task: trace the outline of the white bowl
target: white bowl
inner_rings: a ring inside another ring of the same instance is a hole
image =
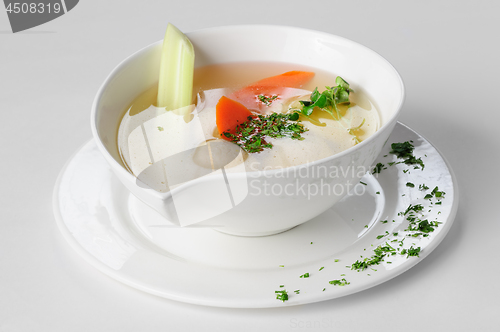
[[[338,202],[360,179],[369,169],[392,131],[404,101],[404,87],[401,77],[388,61],[370,49],[347,39],[322,32],[290,27],[252,25],[204,29],[187,34],[195,49],[196,57],[195,67],[218,63],[258,61],[294,63],[316,68],[339,75],[348,81],[355,91],[361,90],[367,94],[378,110],[381,122],[379,130],[369,138],[349,149],[335,155],[303,165],[282,169],[257,172],[225,173],[220,170],[186,183],[168,192],[162,193],[149,188],[123,167],[117,146],[117,131],[124,110],[134,98],[158,81],[159,66],[162,41],[150,45],[132,55],[119,64],[106,79],[99,90],[92,107],[91,123],[92,131],[98,147],[116,175],[130,192],[172,223],[181,226],[207,226],[233,235],[258,236],[279,233],[305,222],[320,214]]]

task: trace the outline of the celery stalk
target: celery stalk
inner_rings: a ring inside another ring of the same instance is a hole
[[[189,39],[179,30],[173,25],[169,23],[166,30],[161,57],[157,104],[158,107],[164,107],[168,110],[173,110],[190,105],[192,100],[194,62],[194,49]]]

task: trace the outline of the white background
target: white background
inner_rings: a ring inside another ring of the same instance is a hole
[[[166,1],[84,0],[63,17],[23,32],[12,34],[5,10],[0,8],[0,169],[2,177],[0,188],[0,331],[358,331],[497,331],[500,321],[500,218],[498,213],[500,183],[498,173],[500,161],[500,101],[499,2],[493,1],[260,1],[208,1],[204,0]],[[77,149],[91,138],[89,122],[90,107],[98,87],[115,65],[135,51],[162,38],[168,21],[186,32],[220,25],[261,23],[298,26],[339,35],[368,46],[386,58],[398,69],[406,84],[407,98],[400,120],[430,140],[449,161],[457,176],[461,198],[456,222],[446,238],[432,254],[409,271],[381,285],[347,297],[315,304],[286,308],[254,310],[210,308],[165,300],[125,286],[92,268],[66,244],[55,224],[51,203],[54,184],[63,165]]]

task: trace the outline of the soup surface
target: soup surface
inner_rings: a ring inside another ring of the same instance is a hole
[[[321,92],[327,87],[335,86],[336,75],[315,69],[292,64],[274,63],[234,63],[203,67],[195,70],[193,90],[193,105],[178,110],[170,111],[156,107],[157,85],[153,86],[138,96],[124,112],[118,132],[118,148],[123,162],[130,172],[154,189],[163,192],[189,180],[201,177],[220,168],[227,172],[243,172],[282,168],[304,164],[330,156],[345,150],[364,140],[375,132],[380,126],[378,111],[359,87],[351,87],[350,104],[338,104],[338,114],[334,116],[322,110],[315,110],[309,117],[301,116],[299,122],[306,131],[301,134],[301,140],[287,137],[265,139],[272,146],[255,153],[249,153],[234,143],[222,139],[216,124],[216,105],[222,96],[230,96],[234,92],[262,79],[294,70],[311,71],[316,73],[311,80],[299,88],[285,88],[273,99],[265,102],[249,111],[265,116],[274,113],[290,113],[302,106],[300,101],[309,100],[312,91],[316,88]]]

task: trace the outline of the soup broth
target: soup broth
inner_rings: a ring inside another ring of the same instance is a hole
[[[309,117],[300,117],[299,122],[307,130],[301,134],[303,139],[298,140],[287,137],[265,139],[273,146],[256,153],[248,153],[235,144],[222,139],[216,124],[216,104],[223,95],[228,96],[232,93],[254,82],[292,70],[311,71],[315,73],[314,78],[299,88],[285,88],[281,96],[269,106],[265,106],[257,110],[250,110],[264,115],[272,113],[288,113],[301,106],[300,100],[308,100],[312,91],[317,87],[320,92],[327,86],[335,86],[335,75],[312,68],[290,64],[262,63],[233,63],[202,67],[195,70],[193,90],[193,105],[178,110],[170,111],[155,107],[157,95],[157,85],[153,86],[137,97],[125,111],[118,132],[118,148],[124,164],[130,172],[154,189],[163,192],[191,179],[200,177],[222,168],[227,172],[257,171],[295,166],[325,158],[345,150],[364,140],[375,132],[380,126],[378,111],[359,87],[350,87],[354,90],[350,95],[350,104],[339,105],[337,118],[324,111],[318,110]]]

